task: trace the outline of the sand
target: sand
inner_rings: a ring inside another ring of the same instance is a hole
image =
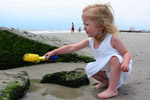
[[[67,71],[72,70],[76,68],[85,68],[86,64],[87,63],[49,63],[51,64],[46,64],[36,65],[28,67],[25,67],[12,69],[6,70],[9,71],[19,71],[23,70],[27,71],[31,80],[31,85],[29,90],[24,98],[20,99],[21,100],[73,100],[95,100],[99,99],[95,96],[99,93],[105,89],[95,90],[94,88],[94,84],[98,82],[92,78],[90,78],[90,85],[86,86],[83,86],[79,88],[70,88],[58,85],[52,84],[40,84],[38,83],[42,76],[48,73],[51,73],[61,71]],[[133,69],[131,74],[127,81],[119,88],[119,95],[113,98],[108,99],[111,100],[150,100],[150,95],[149,97],[150,89],[150,60],[150,33],[120,33],[120,37],[130,52],[132,57],[133,63]],[[84,39],[88,36],[84,33],[73,33],[75,34],[63,33],[55,34],[49,33],[51,34],[42,34],[48,36],[48,37],[55,36],[62,40],[67,40],[71,42],[69,43],[76,43],[83,40]],[[83,50],[81,51],[86,53],[91,56],[90,50],[87,48]]]

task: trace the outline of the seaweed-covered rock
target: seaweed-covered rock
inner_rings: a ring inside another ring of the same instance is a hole
[[[25,53],[30,53],[42,55],[49,51],[53,50],[59,47],[58,43],[59,44],[61,44],[61,46],[63,45],[64,41],[61,41],[55,37],[48,37],[37,34],[34,34],[29,32],[23,31],[16,29],[12,29],[1,27],[0,28],[0,59],[0,70],[5,69],[17,68],[18,67],[27,66],[35,64],[36,63],[27,62],[23,61],[23,59],[22,58]],[[58,62],[71,62],[69,61],[76,62],[89,62],[94,61],[94,59],[90,57],[74,53],[72,54],[60,55],[58,60],[55,61]],[[43,63],[45,62],[40,62],[40,64]]]
[[[16,74],[11,72],[0,71],[0,100],[17,100],[22,97],[23,97],[27,90],[28,90],[30,83],[30,82],[27,72],[23,71],[20,72]]]
[[[42,55],[49,51],[50,51],[57,48],[57,47],[51,45],[45,44],[39,41],[35,40],[33,40],[34,39],[36,39],[40,38],[40,36],[30,33],[27,34],[27,37],[26,35],[26,31],[25,33],[19,30],[3,28],[0,27],[0,50],[1,50],[0,54],[0,58],[3,58],[1,59],[0,60],[0,70],[3,69],[8,69],[20,67],[28,65],[33,65],[34,63],[27,62],[23,61],[23,55],[26,53],[32,53]],[[32,36],[32,39],[31,38],[31,34]]]
[[[86,74],[84,70],[85,69],[76,69],[72,71],[66,71],[58,72],[50,74],[48,74],[44,75],[41,81],[41,83],[52,83],[61,85],[70,87],[77,88],[84,85],[89,85],[90,83],[89,79],[88,79]]]

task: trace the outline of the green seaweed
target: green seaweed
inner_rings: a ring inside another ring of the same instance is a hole
[[[5,30],[4,31],[0,31],[0,48],[1,52],[0,54],[0,58],[3,58],[1,59],[0,60],[0,69],[8,69],[18,67],[26,66],[35,64],[36,63],[24,62],[23,59],[23,55],[26,53],[33,53],[37,54],[42,55],[48,51],[50,51],[57,48],[58,47],[48,45],[46,44],[40,43],[36,41],[30,40],[26,38],[22,37],[18,35]]]
[[[17,77],[22,79],[22,82],[15,81],[11,81],[7,83],[4,83],[6,84],[2,86],[0,90],[0,100],[16,100],[24,96],[24,95],[29,87],[30,82],[29,81],[31,80],[29,80],[27,72],[21,72],[17,74],[16,73]]]
[[[17,82],[9,82],[6,87],[5,85],[2,90],[0,92],[0,98],[2,98],[2,100],[15,100],[23,96],[25,94],[21,92],[25,92],[24,91],[26,88],[25,84],[21,85],[20,83],[16,81]]]

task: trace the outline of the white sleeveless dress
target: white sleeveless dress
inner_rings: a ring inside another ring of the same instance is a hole
[[[101,70],[106,72],[106,74],[109,80],[110,78],[110,72],[109,61],[112,56],[116,56],[119,60],[121,64],[123,62],[123,58],[116,49],[112,48],[111,43],[110,45],[112,34],[110,34],[108,33],[105,38],[100,45],[99,48],[95,49],[94,46],[94,42],[93,38],[89,38],[89,47],[91,48],[93,55],[94,56],[96,61],[94,62],[88,63],[86,67],[86,71],[88,78],[89,78]],[[131,59],[129,66],[129,71],[127,72],[121,72],[120,80],[117,87],[118,88],[122,85],[127,78],[131,72],[132,68],[132,61]]]

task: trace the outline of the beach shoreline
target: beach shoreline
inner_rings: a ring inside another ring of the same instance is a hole
[[[86,63],[74,63],[71,62],[67,63],[57,63],[43,64],[26,67],[17,68],[5,70],[6,71],[23,71],[21,70],[27,71],[31,80],[31,85],[30,89],[27,93],[26,96],[19,100],[37,100],[35,99],[42,100],[65,100],[63,99],[72,100],[97,100],[96,96],[99,92],[103,91],[103,89],[97,90],[94,89],[94,84],[98,83],[97,81],[92,78],[90,78],[90,85],[86,86],[83,86],[77,89],[64,87],[59,85],[49,84],[41,84],[36,81],[39,81],[45,74],[50,73],[52,73],[60,71],[69,71],[78,68],[84,68],[86,67]],[[120,33],[120,38],[124,43],[130,52],[132,57],[133,63],[133,69],[131,73],[131,74],[125,83],[120,87],[118,96],[113,98],[110,98],[110,100],[139,100],[143,99],[144,100],[150,100],[150,95],[149,97],[150,89],[149,85],[150,81],[150,66],[149,68],[150,62],[149,63],[150,55],[150,34],[148,33]],[[47,34],[39,34],[41,35],[49,37],[53,37],[54,36],[58,39],[70,41],[67,43],[76,43],[82,41],[82,40],[87,38],[87,35],[84,33],[76,33],[72,34],[66,33],[53,33],[55,34],[49,33],[51,34],[45,33]],[[89,48],[85,48],[87,49],[82,50],[82,52],[87,52],[88,56],[92,56],[91,52]]]

